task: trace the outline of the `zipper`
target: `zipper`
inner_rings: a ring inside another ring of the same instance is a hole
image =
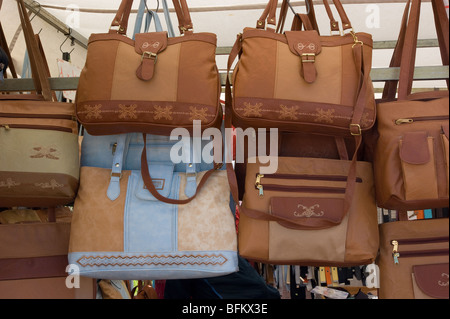
[[[261,181],[262,178],[273,179],[300,180],[308,180],[337,182],[343,182],[347,181],[347,176],[307,175],[281,174],[276,174],[264,175],[258,173],[256,176],[255,187],[258,191],[260,196],[264,196],[264,190],[274,191],[295,192],[306,192],[319,193],[323,192],[328,193],[334,193],[341,194],[345,193],[346,189],[337,187],[315,186],[299,186],[281,185],[267,184],[263,185]],[[358,177],[355,181],[362,184],[362,179]]]
[[[395,120],[395,124],[398,125],[407,124],[411,124],[415,122],[425,121],[442,120],[447,120],[450,118],[447,116],[442,115],[444,116],[430,116],[416,117],[406,118],[402,118]]]
[[[8,131],[8,130],[15,129],[28,129],[45,130],[49,130],[67,132],[72,133],[72,129],[70,128],[60,126],[42,125],[32,125],[12,124],[0,124],[0,128],[3,128]]]
[[[449,249],[433,249],[429,250],[405,251],[399,252],[400,245],[404,246],[405,245],[419,245],[424,244],[443,243],[449,241],[449,237],[436,237],[434,238],[416,238],[410,239],[392,240],[391,244],[393,247],[392,251],[392,255],[394,260],[394,264],[399,264],[399,257],[415,257],[436,256],[449,255]]]

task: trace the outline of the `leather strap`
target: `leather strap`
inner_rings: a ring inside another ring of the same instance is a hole
[[[50,83],[48,77],[48,71],[45,66],[46,64],[40,51],[35,37],[29,17],[27,13],[25,5],[23,0],[18,0],[17,3],[23,31],[27,48],[28,50],[35,88],[37,93],[43,96],[44,100],[49,101],[53,101],[53,95],[51,89]]]
[[[411,94],[415,64],[419,23],[421,4],[421,0],[408,0],[404,11],[397,43],[390,63],[390,67],[400,67],[400,76],[398,80],[387,81],[384,88],[383,99],[388,100],[394,100],[397,92],[397,84],[398,86],[398,100],[405,100],[425,98],[430,98],[448,95],[448,92],[430,92],[430,94]],[[439,0],[432,0],[435,25],[440,48],[443,65],[449,65],[449,23],[443,2]],[[447,87],[450,83],[447,79]]]
[[[155,198],[165,203],[171,204],[175,204],[180,205],[187,204],[193,200],[201,190],[210,176],[216,171],[222,167],[221,163],[219,164],[215,163],[214,168],[206,172],[200,181],[197,187],[195,194],[188,198],[183,200],[177,200],[168,198],[161,195],[159,193],[156,189],[152,181],[149,170],[147,158],[146,139],[146,134],[143,134],[144,142],[144,146],[141,157],[141,173],[144,183],[146,187]]]
[[[133,0],[122,0],[118,10],[111,24],[110,33],[116,33],[126,35],[128,26],[128,22],[132,7]],[[173,0],[173,4],[176,12],[179,23],[179,27],[181,34],[191,33],[193,28],[189,10],[186,0]]]
[[[18,78],[17,73],[15,69],[11,55],[6,39],[1,22],[0,23],[0,46],[5,52],[7,56],[8,60],[8,67],[10,70],[11,74],[13,78]],[[6,71],[5,73],[5,78],[6,76]]]

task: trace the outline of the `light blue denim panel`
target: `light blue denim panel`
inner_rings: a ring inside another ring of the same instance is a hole
[[[133,252],[137,253],[153,251],[164,252],[177,251],[177,205],[168,204],[158,200],[145,188],[140,171],[132,171],[129,181],[127,196],[124,215],[124,244],[125,252],[131,253]],[[149,170],[155,187],[162,196],[174,199],[178,199],[180,179],[179,175],[173,173],[173,165],[169,163],[159,164],[155,164],[149,165]]]

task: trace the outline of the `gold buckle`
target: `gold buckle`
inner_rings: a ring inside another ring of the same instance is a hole
[[[316,57],[315,53],[304,53],[300,56],[302,57],[302,62],[305,63],[314,63],[315,61],[315,55]],[[314,58],[311,60],[307,58],[312,57]],[[306,56],[306,60],[305,58]]]
[[[141,60],[142,62],[144,58],[149,59],[154,59],[155,64],[157,60],[157,54],[147,51],[144,51],[141,58]]]
[[[122,173],[111,173],[111,177],[118,177],[120,180],[122,177]]]
[[[362,134],[361,127],[359,124],[350,124],[350,129],[351,135],[356,136],[360,136]],[[353,133],[352,131],[352,127],[357,127],[358,129],[358,133]]]

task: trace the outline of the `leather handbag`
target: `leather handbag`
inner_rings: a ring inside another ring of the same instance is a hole
[[[258,160],[248,162],[247,167],[245,194],[240,208],[239,231],[239,250],[241,257],[270,264],[317,266],[325,266],[329,265],[346,267],[371,263],[376,259],[378,248],[378,225],[371,163],[358,161],[356,167],[355,187],[350,187],[346,177],[352,162],[343,160],[311,158],[279,157],[278,168],[274,174],[260,174],[260,168],[265,166]]]
[[[448,207],[449,195],[449,105],[448,90],[442,91],[423,92],[411,94],[417,42],[417,34],[420,12],[421,0],[407,1],[398,43],[391,62],[391,67],[400,67],[400,77],[398,83],[398,98],[395,98],[397,87],[397,81],[390,81],[386,83],[383,99],[378,105],[378,122],[377,127],[378,139],[376,143],[374,155],[374,169],[377,198],[378,205],[383,208],[399,210],[409,210]],[[448,19],[442,1],[432,1],[438,37],[444,66],[449,64],[449,46]]]
[[[374,125],[376,114],[373,86],[370,77],[372,54],[372,37],[366,33],[355,33],[342,5],[339,0],[333,1],[342,21],[343,31],[352,30],[344,35],[322,36],[312,23],[304,24],[305,30],[286,31],[282,34],[270,27],[265,28],[267,24],[276,27],[276,18],[277,0],[270,0],[265,10],[257,22],[256,28],[247,28],[239,35],[228,60],[228,72],[238,55],[239,58],[232,77],[233,90],[228,93],[227,99],[231,109],[232,120],[235,127],[274,128],[284,131],[335,134],[343,136],[358,135],[368,130]],[[323,1],[331,23],[331,31],[339,31],[339,22],[334,19],[328,1]],[[231,90],[231,85],[228,81],[227,88]],[[281,19],[285,19],[282,13]]]
[[[72,212],[67,208],[60,208],[36,211],[27,209],[23,210],[9,210],[0,212],[0,299],[95,299],[96,291],[96,285],[94,280],[78,276],[71,271],[69,275],[66,271],[68,266],[68,252]]]
[[[230,208],[230,191],[226,171],[213,169],[201,172],[192,171],[176,172],[172,161],[153,160],[147,161],[147,141],[144,135],[140,169],[124,170],[125,152],[128,134],[121,134],[116,147],[111,168],[81,166],[80,187],[75,203],[69,250],[69,262],[79,267],[81,276],[108,279],[179,279],[212,277],[237,272],[237,239],[234,218]],[[195,169],[187,164],[186,169]],[[142,173],[142,169],[146,170],[147,175]]]
[[[0,207],[13,207],[17,206],[38,207],[51,207],[73,203],[78,186],[79,179],[78,126],[76,119],[75,108],[74,104],[54,102],[48,79],[45,61],[40,53],[23,1],[18,1],[18,6],[32,68],[36,94],[8,94],[0,95],[0,164]]]
[[[134,41],[126,36],[128,20],[133,0],[123,0],[113,21],[109,33],[90,35],[86,64],[80,76],[76,102],[76,109],[78,120],[91,135],[104,135],[140,132],[151,134],[168,135],[175,128],[180,127],[192,130],[194,120],[201,121],[202,129],[213,127],[220,128],[223,116],[219,98],[221,92],[219,75],[215,60],[216,35],[211,33],[194,33],[186,0],[173,0],[179,23],[179,30],[183,36],[168,38],[167,32],[136,33]]]
[[[380,273],[379,299],[449,299],[449,222],[447,217],[438,219],[391,222],[380,225],[380,253],[376,263],[379,267]]]

